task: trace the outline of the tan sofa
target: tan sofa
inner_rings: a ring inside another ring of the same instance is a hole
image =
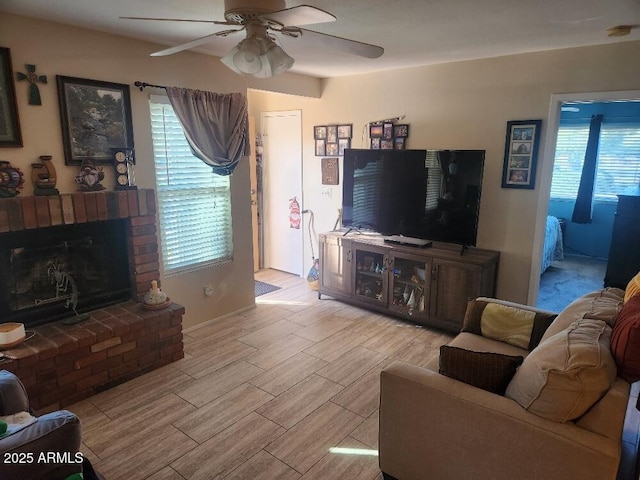
[[[386,479],[415,480],[461,479],[522,480],[530,479],[551,480],[633,478],[638,428],[638,413],[635,407],[636,398],[630,398],[630,384],[618,377],[600,400],[577,420],[561,423],[545,419],[527,410],[514,400],[475,387],[438,373],[440,360],[436,357],[425,369],[400,362],[393,363],[381,373],[379,453],[380,467]],[[563,330],[578,318],[590,318],[613,321],[621,307],[624,291],[615,289],[606,289],[580,298],[559,314],[543,335],[542,341]],[[468,332],[462,332],[449,344],[468,350],[527,356],[530,351]],[[536,311],[531,307],[488,299],[484,299],[511,306]]]

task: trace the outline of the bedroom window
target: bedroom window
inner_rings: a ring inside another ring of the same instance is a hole
[[[603,123],[600,136],[594,197],[595,201],[617,201],[616,195],[628,188],[640,185],[640,124],[625,124]],[[558,133],[551,191],[551,198],[558,199],[575,199],[578,191],[589,132],[589,124],[560,126]]]
[[[199,269],[231,260],[233,251],[230,188],[229,176],[213,175],[211,168],[192,154],[178,119],[167,99],[163,97],[153,97],[150,103],[153,145],[162,246],[162,257],[165,274],[178,273]]]

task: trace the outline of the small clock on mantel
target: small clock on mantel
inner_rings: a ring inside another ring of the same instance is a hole
[[[114,159],[115,177],[115,190],[126,190],[137,189],[133,167],[134,161],[134,152],[132,148],[113,148],[112,150]]]

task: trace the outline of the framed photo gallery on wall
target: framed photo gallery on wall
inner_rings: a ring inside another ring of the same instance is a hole
[[[345,148],[350,148],[352,135],[352,124],[340,124],[336,125],[326,125],[314,126],[315,156],[323,156],[327,155],[334,156],[343,156]]]
[[[379,122],[369,124],[370,148],[375,150],[378,149],[392,149],[401,150],[406,149],[406,142],[409,130],[409,125],[405,124],[399,124],[395,125],[391,122]]]
[[[521,121],[509,121],[507,124],[504,159],[502,182],[502,188],[531,189],[535,189],[535,181],[539,140],[542,120],[523,120]]]

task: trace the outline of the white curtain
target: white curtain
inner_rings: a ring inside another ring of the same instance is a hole
[[[243,157],[249,155],[250,149],[248,134],[248,110],[246,96],[240,93],[222,94],[167,86],[166,90],[172,106],[183,128],[185,135],[194,155],[212,168],[214,173],[221,175],[230,175]]]

